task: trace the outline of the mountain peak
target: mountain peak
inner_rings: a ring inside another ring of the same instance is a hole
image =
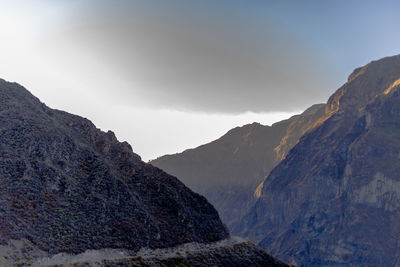
[[[377,95],[383,93],[392,84],[398,79],[400,78],[400,55],[395,55],[397,56],[388,57],[372,62],[363,67],[355,69],[348,79],[349,80],[328,99],[326,113],[331,114],[337,112],[342,112],[345,110],[351,110],[356,111],[361,107],[367,104],[374,99]]]
[[[27,239],[41,249],[53,253],[63,252],[78,253],[83,252],[87,249],[110,248],[123,248],[135,250],[145,246],[152,248],[172,246],[189,242],[207,242],[220,240],[229,236],[226,227],[222,224],[216,211],[203,197],[191,191],[175,178],[157,168],[143,162],[127,142],[119,142],[112,131],[103,132],[87,119],[61,111],[50,109],[20,85],[0,80],[0,87],[0,227],[0,246],[11,240]]]
[[[192,189],[206,196],[209,201],[217,208],[223,220],[230,226],[234,224],[251,205],[259,195],[262,187],[261,183],[269,172],[286,154],[297,142],[301,135],[320,118],[325,115],[325,104],[318,104],[312,106],[301,114],[276,123],[270,126],[265,126],[258,123],[253,123],[231,129],[227,133],[217,140],[179,154],[162,156],[150,163],[176,176]]]
[[[269,174],[259,191],[259,198],[234,230],[257,241],[263,247],[283,259],[295,262],[299,265],[348,266],[395,266],[398,262],[398,229],[400,202],[399,178],[400,166],[399,156],[400,144],[400,91],[396,89],[400,87],[400,56],[395,56],[373,62],[353,72],[348,82],[336,91],[329,100],[327,109],[330,113],[311,130],[305,133],[287,155]]]

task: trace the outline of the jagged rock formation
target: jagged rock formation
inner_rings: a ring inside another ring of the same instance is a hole
[[[284,260],[304,266],[318,265],[329,266],[398,266],[400,262],[399,254],[400,218],[400,65],[400,55],[376,61],[354,71],[347,81],[327,102],[326,115],[317,126],[302,137],[299,142],[265,180],[260,198],[234,230],[257,241],[260,245]]]
[[[0,80],[0,244],[5,244],[12,239],[18,240],[24,238],[30,241],[44,251],[55,253],[61,252],[78,253],[88,249],[109,248],[123,248],[135,250],[145,246],[151,248],[168,247],[190,242],[209,242],[228,238],[228,230],[221,222],[216,211],[205,198],[193,192],[176,179],[163,171],[141,161],[140,157],[133,152],[129,143],[119,143],[112,132],[105,133],[96,128],[89,120],[47,107],[25,89],[17,84]]]
[[[312,127],[325,113],[325,104],[319,104],[311,107],[301,114],[269,126],[265,126],[255,123],[233,129],[217,140],[194,149],[190,149],[178,154],[162,156],[150,163],[176,176],[193,190],[205,196],[215,206],[224,222],[229,226],[233,225],[254,203],[257,198],[257,188],[272,168],[284,158],[286,154],[297,142],[300,136]]]

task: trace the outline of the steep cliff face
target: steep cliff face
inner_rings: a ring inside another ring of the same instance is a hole
[[[400,93],[399,89],[400,67],[400,57],[396,56],[373,62],[355,71],[349,78],[348,82],[329,99],[327,106],[327,114],[320,124],[302,137],[299,142],[265,180],[260,198],[234,230],[259,242],[260,245],[283,259],[305,266],[314,265],[393,266],[400,264],[398,257],[400,228]]]
[[[137,250],[142,247],[156,248],[173,246],[189,242],[209,242],[223,239],[229,236],[227,229],[221,222],[216,211],[205,198],[193,192],[176,179],[159,169],[144,163],[132,150],[129,144],[118,142],[113,133],[100,131],[89,120],[47,107],[20,85],[0,80],[0,244],[6,244],[10,240],[27,239],[44,251],[52,253],[64,252],[79,253],[87,249],[110,248],[122,248]]]
[[[292,147],[297,144],[297,143],[302,135],[309,131],[315,126],[317,122],[325,116],[325,104],[317,104],[312,106],[305,111],[290,122],[290,123],[286,129],[285,135],[281,138],[280,143],[278,146],[274,148],[275,156],[275,162],[278,163],[284,159]]]
[[[325,104],[320,104],[313,106],[301,114],[269,126],[265,126],[255,123],[232,129],[222,137],[208,144],[173,155],[166,155],[155,160],[150,163],[176,176],[193,190],[203,195],[215,206],[224,222],[229,226],[234,224],[251,206],[257,199],[256,189],[270,171],[298,141],[299,137],[312,127],[317,120],[325,115]]]

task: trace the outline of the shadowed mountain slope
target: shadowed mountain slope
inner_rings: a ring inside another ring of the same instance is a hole
[[[269,172],[286,154],[296,143],[299,137],[307,131],[319,119],[325,115],[325,105],[321,104],[313,106],[300,115],[293,116],[289,119],[276,123],[271,126],[265,126],[255,123],[233,129],[217,140],[194,149],[190,149],[178,154],[162,156],[150,163],[176,176],[193,190],[204,195],[216,208],[220,214],[223,221],[229,226],[239,219],[242,215],[256,201],[255,190]]]
[[[304,266],[318,265],[329,266],[395,266],[399,265],[400,206],[400,55],[375,61],[354,71],[347,81],[328,101],[326,109],[327,114],[314,129],[305,134],[279,165],[273,170],[264,182],[259,199],[238,225],[234,226],[236,231],[256,241],[263,247],[285,260]]]
[[[143,162],[127,142],[119,142],[111,131],[105,133],[95,127],[89,120],[47,107],[20,85],[0,80],[0,266],[28,265],[41,266],[62,260],[62,266],[73,266],[72,260],[87,260],[86,265],[112,266],[131,265],[166,266],[189,263],[194,266],[201,266],[205,263],[221,265],[239,266],[241,262],[253,266],[287,266],[250,242],[229,238],[228,229],[222,224],[217,212],[205,198],[190,190],[174,177],[157,168]],[[186,255],[176,255],[171,252],[182,250]],[[139,254],[144,249],[148,252]]]
[[[88,120],[68,113],[48,108],[21,86],[0,80],[0,244],[6,244],[8,240],[26,238],[45,251],[78,253],[90,248],[124,248],[136,250],[143,246],[154,247],[167,247],[189,242],[208,242],[228,238],[228,231],[221,222],[216,211],[205,198],[191,191],[175,178],[156,168],[141,161],[140,157],[134,153],[128,143],[119,143],[111,131],[106,133],[99,130]]]

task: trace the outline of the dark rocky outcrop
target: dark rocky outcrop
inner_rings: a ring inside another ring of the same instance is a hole
[[[193,192],[176,179],[163,171],[141,161],[140,157],[134,153],[128,143],[118,141],[112,132],[103,132],[98,129],[87,119],[49,108],[18,84],[0,80],[0,244],[7,244],[9,240],[27,239],[43,251],[54,253],[62,252],[77,253],[90,249],[109,248],[122,248],[137,250],[142,247],[158,248],[169,247],[189,242],[209,242],[223,239],[229,236],[227,228],[222,224],[216,211],[205,198]]]
[[[261,246],[282,259],[304,266],[318,265],[327,266],[399,266],[400,205],[400,55],[376,61],[354,71],[346,83],[329,99],[326,109],[326,115],[317,126],[300,138],[299,142],[265,180],[258,201],[236,227],[236,231],[258,242]]]
[[[301,114],[294,116],[287,120],[276,123],[271,126],[266,126],[256,123],[246,125],[233,129],[217,140],[194,149],[190,149],[178,154],[162,156],[150,163],[176,176],[193,190],[203,195],[215,206],[224,222],[229,226],[233,225],[256,201],[257,195],[256,189],[273,167],[283,159],[288,151],[297,143],[298,139],[316,123],[319,119],[325,115],[325,104],[319,104],[311,107]]]

